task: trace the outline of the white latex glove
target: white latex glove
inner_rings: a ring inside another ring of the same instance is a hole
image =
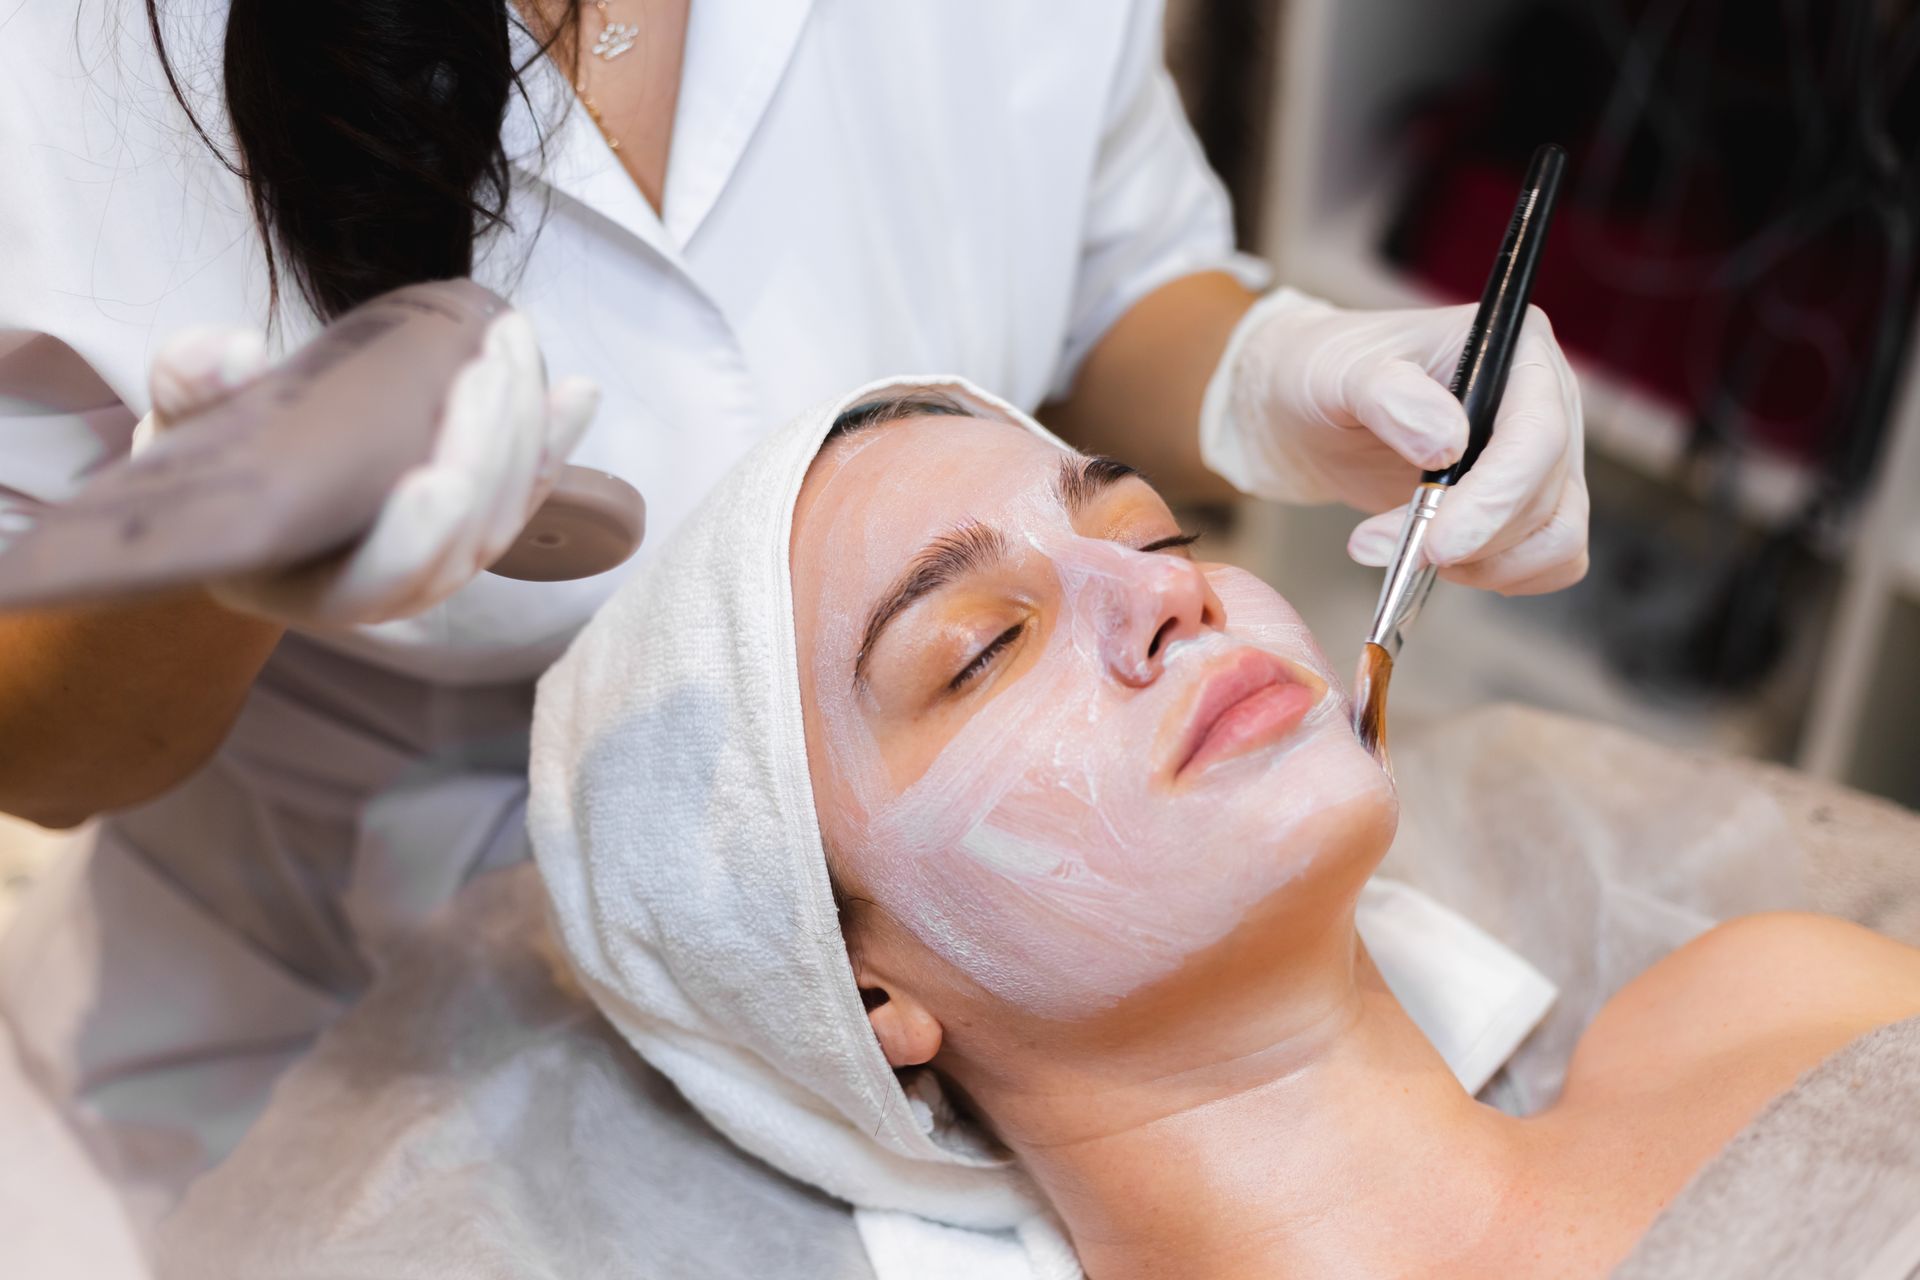
[[[1443,467],[1463,454],[1469,431],[1464,411],[1448,389],[1476,310],[1475,306],[1372,312],[1344,310],[1291,290],[1281,290],[1258,303],[1239,324],[1206,391],[1200,443],[1208,466],[1244,492],[1289,503],[1339,501],[1375,515],[1359,524],[1348,540],[1349,555],[1363,565],[1384,566],[1397,543],[1403,515],[1422,470]],[[1510,595],[1548,592],[1576,583],[1586,573],[1589,505],[1584,475],[1582,411],[1578,386],[1542,311],[1532,307],[1520,333],[1490,444],[1442,503],[1427,537],[1430,556],[1445,579]]]
[[[229,607],[301,627],[320,628],[375,623],[418,614],[447,598],[504,552],[550,490],[597,408],[598,390],[589,379],[565,377],[549,391],[531,324],[518,312],[506,312],[489,326],[482,351],[459,371],[451,384],[433,455],[398,480],[366,538],[345,557],[297,570],[262,572],[210,584],[211,595]],[[159,352],[149,374],[154,409],[134,430],[135,453],[168,423],[216,403],[266,369],[265,345],[259,334],[244,330],[200,328],[179,333]]]

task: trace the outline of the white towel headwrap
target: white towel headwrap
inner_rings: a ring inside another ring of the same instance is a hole
[[[1023,414],[965,382],[897,379],[871,385],[812,411],[756,446],[643,570],[604,607],[540,683],[533,736],[529,828],[563,941],[589,993],[623,1034],[733,1141],[790,1174],[860,1207],[898,1210],[978,1229],[1011,1228],[1034,1213],[1038,1202],[1025,1180],[966,1127],[949,1123],[931,1079],[921,1098],[909,1099],[872,1035],[842,939],[813,802],[802,718],[789,569],[791,519],[804,476],[839,411],[869,398],[935,387],[991,418],[1001,418],[1055,439]]]
[[[874,1040],[843,944],[813,802],[803,726],[788,562],[792,515],[805,474],[839,411],[875,397],[936,388],[980,412],[1060,443],[1025,414],[960,379],[918,379],[875,382],[810,412],[756,446],[653,558],[597,615],[540,683],[533,731],[529,828],[561,938],[587,991],[621,1033],[728,1137],[779,1169],[869,1212],[862,1224],[877,1259],[902,1214],[989,1232],[1018,1230],[1032,1274],[1077,1274],[1039,1224],[1045,1211],[1031,1183],[948,1110],[930,1073],[920,1073],[910,1097]],[[1423,895],[1395,886],[1391,911],[1361,910],[1387,920],[1397,946],[1376,946],[1384,975],[1471,1090],[1477,1090],[1544,1011],[1553,990],[1528,964]],[[1449,997],[1444,1005],[1418,999],[1422,986]],[[1434,1023],[1420,1016],[1423,1002],[1441,1011]]]

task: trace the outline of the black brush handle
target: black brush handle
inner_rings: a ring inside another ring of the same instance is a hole
[[[1467,412],[1470,440],[1461,458],[1445,469],[1423,472],[1422,483],[1452,485],[1469,470],[1489,442],[1505,389],[1509,368],[1526,311],[1566,166],[1566,153],[1561,147],[1548,143],[1535,151],[1498,256],[1482,296],[1450,389]]]

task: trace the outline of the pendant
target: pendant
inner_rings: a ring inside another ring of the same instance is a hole
[[[640,29],[636,23],[610,22],[602,28],[591,48],[591,53],[604,61],[612,61],[631,49],[637,38]]]

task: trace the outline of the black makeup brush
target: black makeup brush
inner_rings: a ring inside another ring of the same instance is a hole
[[[1386,751],[1385,711],[1388,685],[1406,633],[1432,586],[1437,572],[1422,554],[1428,527],[1448,489],[1470,468],[1489,442],[1565,169],[1566,152],[1549,143],[1533,154],[1510,224],[1475,315],[1451,388],[1467,413],[1470,440],[1461,458],[1445,469],[1423,473],[1391,560],[1363,650],[1354,690],[1354,728],[1364,744],[1383,759]]]

